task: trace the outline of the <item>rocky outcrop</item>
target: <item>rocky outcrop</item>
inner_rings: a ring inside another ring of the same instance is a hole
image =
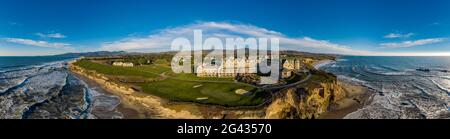
[[[331,103],[333,103],[340,99],[345,97],[345,94],[340,85],[335,81],[332,82],[318,83],[315,85],[304,87],[296,87],[287,89],[280,92],[278,96],[275,96],[271,104],[267,107],[266,112],[265,118],[272,119],[312,119],[316,118],[321,114],[327,111],[327,109]]]

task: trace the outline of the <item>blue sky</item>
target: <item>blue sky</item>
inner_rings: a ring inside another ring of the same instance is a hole
[[[202,29],[205,36],[258,37],[280,37],[281,48],[302,51],[362,55],[450,55],[450,1],[446,0],[298,0],[246,0],[242,1],[232,0],[150,0],[66,0],[62,1],[54,0],[0,0],[0,55],[43,55],[58,54],[68,52],[80,52],[106,50],[145,51],[162,51],[169,50],[171,41],[177,37],[189,37],[194,29]]]

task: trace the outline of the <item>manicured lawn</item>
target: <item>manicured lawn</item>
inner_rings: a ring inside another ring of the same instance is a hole
[[[194,74],[188,73],[176,74],[172,73],[171,68],[163,63],[157,63],[159,64],[131,67],[119,67],[93,62],[86,60],[82,60],[73,64],[89,70],[94,70],[99,73],[106,75],[132,79],[137,77],[152,78],[160,77],[160,74],[165,73],[165,75],[171,77],[160,81],[156,81],[148,83],[132,83],[135,85],[139,86],[144,92],[164,98],[177,101],[195,102],[207,104],[216,104],[226,106],[248,106],[261,104],[264,100],[264,96],[268,94],[261,91],[251,86],[243,84],[235,84],[233,78],[202,78],[198,77]],[[255,92],[247,96],[243,95],[239,95],[234,92],[239,89]],[[199,98],[204,98],[207,97],[207,100],[196,100]],[[216,83],[206,81],[221,81]]]
[[[157,74],[153,74],[153,69],[155,73],[160,73],[158,72],[164,69],[152,68],[149,67],[141,69],[132,67],[124,67],[112,66],[104,64],[97,63],[86,60],[82,60],[75,63],[74,64],[88,70],[94,70],[99,73],[108,75],[119,76],[138,76],[148,78],[154,78],[160,76]]]
[[[143,90],[145,92],[156,95],[161,97],[171,99],[169,100],[183,101],[196,102],[210,104],[216,104],[228,106],[256,105],[261,103],[264,100],[261,98],[258,99],[256,93],[248,96],[243,96],[234,93],[238,89],[242,89],[250,91],[255,91],[253,87],[242,85],[237,84],[221,83],[206,83],[196,82],[182,81],[170,79],[165,80],[151,83],[142,84],[138,84]],[[208,97],[208,100],[197,100],[197,98],[201,98],[203,97]]]
[[[159,74],[166,72],[170,72],[172,70],[170,69],[172,68],[163,66],[157,65],[143,65],[145,66],[141,66],[133,67],[136,69],[141,71],[154,73]]]

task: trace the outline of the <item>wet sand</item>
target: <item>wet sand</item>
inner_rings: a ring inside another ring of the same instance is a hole
[[[340,84],[345,92],[345,97],[342,99],[330,105],[327,112],[323,113],[319,118],[320,119],[343,119],[346,115],[355,111],[361,108],[370,102],[370,96],[374,93],[371,93],[369,89],[363,86],[353,83],[349,82],[339,81]],[[331,60],[323,60],[313,63],[314,68],[319,69],[323,66],[325,65],[334,62]]]
[[[142,117],[137,110],[136,110],[130,106],[128,106],[125,104],[121,102],[116,108],[118,112],[119,112],[124,116],[121,118],[128,119],[133,119],[142,118]],[[72,72],[72,74],[78,78],[79,79],[83,81],[87,84],[89,88],[103,94],[111,95],[115,96],[113,93],[106,89],[102,87],[103,86],[90,79],[78,74]]]
[[[368,89],[360,85],[355,84],[346,82],[340,82],[340,83],[344,90],[346,95],[345,98],[342,99],[333,104],[330,105],[328,112],[322,114],[319,118],[320,119],[340,119],[344,118],[347,114],[351,113],[361,108],[367,104],[370,103],[370,98],[373,93]]]

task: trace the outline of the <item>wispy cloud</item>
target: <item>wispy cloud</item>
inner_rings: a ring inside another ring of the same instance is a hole
[[[434,22],[429,25],[434,26],[438,26],[442,24],[439,22]]]
[[[7,42],[19,44],[34,46],[43,47],[53,48],[62,49],[66,49],[70,50],[73,48],[69,47],[72,45],[71,44],[65,43],[52,43],[44,41],[40,41],[28,39],[18,38],[5,38],[6,43]]]
[[[129,37],[117,41],[104,43],[101,48],[103,50],[114,50],[137,51],[142,51],[146,49],[165,51],[163,50],[170,50],[170,44],[175,38],[182,37],[188,38],[193,43],[193,30],[202,30],[203,34],[203,38],[212,37],[216,37],[224,39],[227,38],[235,38],[239,37],[244,38],[252,37],[257,38],[280,38],[280,48],[283,49],[295,50],[308,52],[325,53],[363,55],[370,54],[366,51],[354,50],[347,46],[336,44],[326,40],[321,40],[308,37],[295,38],[289,37],[279,32],[247,24],[223,22],[198,22],[193,24],[183,26],[164,29],[156,32],[156,33],[143,37]]]
[[[408,38],[415,35],[414,33],[408,33],[404,34],[398,33],[390,33],[386,35],[385,34],[384,38],[391,38],[389,39],[398,38]]]
[[[446,40],[446,38],[431,38],[427,39],[422,39],[410,41],[397,42],[393,43],[381,43],[380,45],[384,47],[394,48],[407,47],[419,46],[424,45],[437,43],[442,42]]]
[[[57,39],[61,38],[65,38],[68,37],[60,33],[52,33],[48,34],[40,33],[36,33],[34,34],[42,38],[59,38]]]
[[[21,26],[23,24],[16,22],[9,22],[7,23],[11,26]]]

